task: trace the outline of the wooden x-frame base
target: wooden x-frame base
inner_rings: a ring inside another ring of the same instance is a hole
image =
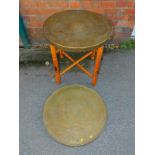
[[[101,60],[103,52],[104,47],[99,47],[99,48],[94,50],[87,53],[79,59],[78,60],[74,60],[71,56],[64,51],[62,50],[57,50],[55,46],[51,45],[50,46],[50,50],[53,62],[55,73],[55,79],[57,84],[61,83],[61,76],[75,66],[76,66],[80,69],[91,78],[92,78],[92,84],[95,86],[97,82],[97,79],[99,71]],[[95,60],[95,65],[94,68],[93,74],[92,74],[82,66],[79,63],[84,60],[84,59],[88,57],[89,55],[93,61],[94,58]],[[61,59],[62,58],[64,57],[64,56],[70,60],[70,61],[74,63],[72,64],[65,69],[61,72],[60,71],[59,63],[58,61],[57,54],[59,54]],[[95,58],[95,54],[96,56],[96,60]]]

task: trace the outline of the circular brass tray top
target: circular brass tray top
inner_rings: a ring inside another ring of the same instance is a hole
[[[95,91],[87,87],[79,85],[70,85],[61,88],[55,92],[50,96],[48,98],[44,105],[43,116],[44,124],[49,134],[57,141],[65,145],[72,146],[78,146],[86,144],[94,140],[101,132],[105,125],[107,118],[107,114],[106,107],[100,95]]]
[[[73,52],[76,51],[86,51],[91,50],[102,45],[110,37],[112,29],[112,25],[111,23],[106,17],[94,12],[83,10],[64,10],[66,11],[59,12],[52,15],[46,20],[43,27],[45,36],[50,42],[50,43],[55,45],[57,47],[64,50]]]

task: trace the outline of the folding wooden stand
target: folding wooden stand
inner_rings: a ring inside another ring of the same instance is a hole
[[[99,71],[101,60],[103,52],[104,47],[100,47],[96,49],[95,49],[92,51],[88,52],[83,56],[79,59],[78,60],[74,60],[69,54],[62,50],[58,49],[53,45],[50,45],[50,49],[53,62],[53,64],[55,72],[55,79],[56,83],[60,84],[61,82],[61,76],[75,66],[76,66],[80,69],[91,78],[92,78],[92,84],[95,86],[97,82],[97,79]],[[93,74],[92,74],[82,66],[79,63],[88,57],[89,57],[89,55],[92,60],[94,60],[95,58],[95,64]],[[64,58],[64,56],[69,59],[73,63],[61,72],[60,71],[59,63],[58,61],[57,54],[61,55],[60,56],[60,58]],[[95,57],[96,54],[96,58]]]

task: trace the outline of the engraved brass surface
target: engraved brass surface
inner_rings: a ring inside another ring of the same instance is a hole
[[[73,52],[82,51],[88,51],[98,47],[102,45],[110,37],[112,30],[112,23],[104,16],[100,14],[93,12],[85,10],[64,10],[66,11],[59,12],[52,15],[46,20],[43,27],[45,36],[49,41],[52,44],[59,48],[64,50]]]
[[[107,113],[106,106],[101,96],[94,90],[87,87],[76,84],[63,87],[59,89],[51,95],[49,96],[44,105],[43,117],[44,123],[45,126],[49,134],[57,141],[65,145],[72,146],[78,146],[86,144],[92,141],[97,138],[98,135],[100,134],[104,127],[107,119]]]

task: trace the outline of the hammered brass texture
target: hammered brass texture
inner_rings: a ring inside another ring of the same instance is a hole
[[[54,14],[49,17],[44,23],[44,24],[43,28],[45,36],[49,41],[49,42],[57,47],[66,51],[75,52],[88,51],[98,47],[102,45],[110,37],[112,29],[112,23],[104,16],[100,14],[93,12],[85,10],[66,10]]]
[[[89,143],[95,139],[100,134],[104,127],[107,119],[107,112],[105,104],[101,96],[94,90],[84,86],[75,84],[76,85],[71,85],[65,86],[59,89],[50,96],[49,96],[44,105],[43,116],[43,118],[44,124],[49,134],[57,141],[65,145],[72,146],[78,146],[83,145]]]

